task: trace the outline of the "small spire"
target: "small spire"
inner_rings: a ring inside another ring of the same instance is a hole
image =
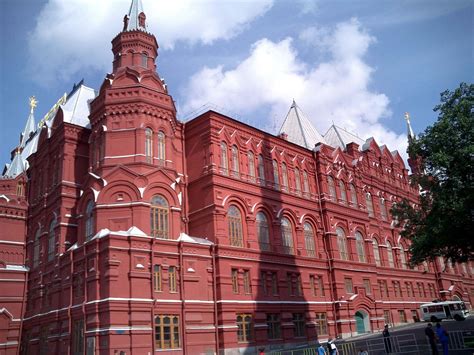
[[[407,112],[406,111],[404,117],[407,123],[407,129],[408,139],[411,140],[415,139],[415,135],[411,126],[410,118],[410,114]]]
[[[19,148],[24,148],[31,134],[35,132],[36,127],[35,126],[34,111],[37,106],[38,102],[35,97],[36,96],[33,96],[29,98],[30,113],[27,122],[23,131],[21,135],[20,144]]]
[[[126,31],[138,30],[147,31],[146,24],[146,17],[143,9],[142,0],[132,0],[128,15],[125,15],[124,20],[124,26],[123,30]]]

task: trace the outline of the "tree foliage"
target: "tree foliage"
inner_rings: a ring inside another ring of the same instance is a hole
[[[403,229],[400,235],[411,240],[411,264],[417,264],[440,255],[453,261],[461,262],[473,259],[474,243],[474,191],[473,187],[474,171],[474,84],[461,83],[459,87],[452,92],[448,90],[441,94],[441,103],[433,109],[440,114],[436,123],[410,142],[408,150],[411,161],[419,165],[418,173],[412,174],[412,183],[419,187],[421,194],[419,203],[414,205],[405,200],[392,207],[392,213]]]

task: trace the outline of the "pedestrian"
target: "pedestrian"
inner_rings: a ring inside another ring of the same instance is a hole
[[[443,328],[439,322],[436,325],[436,334],[439,340],[442,345],[443,351],[443,355],[448,355],[448,351],[449,339],[447,331]]]
[[[317,342],[316,345],[317,351],[317,355],[327,355],[327,353],[325,349],[321,343]]]
[[[335,344],[333,339],[329,339],[327,345],[329,355],[338,355],[339,353],[337,348]]]
[[[427,327],[425,329],[425,334],[428,339],[431,348],[432,354],[433,355],[438,355],[437,344],[436,345],[437,337],[432,327],[432,323],[428,323]]]
[[[390,338],[390,334],[388,328],[388,324],[385,324],[384,329],[382,333],[384,338],[384,344],[386,353],[388,354],[392,352],[391,342]]]
[[[360,349],[360,352],[359,350],[358,355],[368,355],[368,351],[364,349]]]

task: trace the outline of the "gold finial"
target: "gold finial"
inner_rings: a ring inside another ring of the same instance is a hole
[[[35,97],[36,96],[33,96],[29,98],[30,112],[33,113],[35,108],[37,107],[38,102]]]

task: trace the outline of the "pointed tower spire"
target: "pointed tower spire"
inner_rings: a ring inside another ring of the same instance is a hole
[[[19,148],[23,149],[25,147],[26,143],[29,138],[31,134],[35,132],[35,128],[34,110],[36,107],[38,102],[35,97],[36,96],[29,97],[30,113],[27,122],[23,131],[21,135]]]
[[[142,0],[132,0],[128,15],[124,16],[124,27],[123,31],[127,31],[138,30],[147,31],[146,24],[146,17],[143,9]]]
[[[409,113],[407,112],[406,111],[404,117],[407,123],[407,130],[408,140],[410,141],[414,139],[415,139],[415,135],[411,126],[410,117]]]
[[[280,134],[284,133],[289,141],[309,149],[313,149],[316,144],[320,142],[326,143],[322,136],[303,113],[296,103],[294,98],[292,104],[279,132]]]

